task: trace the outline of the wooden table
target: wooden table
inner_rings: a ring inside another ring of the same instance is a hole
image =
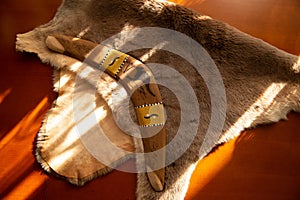
[[[0,88],[0,198],[11,199],[135,199],[136,175],[122,172],[115,170],[108,175],[93,181],[81,188],[73,186],[65,182],[43,173],[40,166],[35,162],[33,153],[35,137],[45,114],[57,96],[52,90],[52,72],[50,67],[41,63],[35,55],[16,53],[14,46],[16,33],[26,32],[41,24],[45,23],[52,18],[62,0],[43,1],[39,0],[2,0],[0,6],[1,69]],[[273,125],[264,126],[245,132],[239,137],[220,147],[198,164],[197,169],[193,175],[186,199],[220,199],[224,200],[281,199],[300,199],[300,114],[291,113],[288,120],[277,123]],[[203,1],[183,0],[178,2],[213,17],[224,21],[242,30],[289,52],[300,55],[300,5],[298,0],[250,0],[246,1],[236,0],[211,0]],[[125,165],[134,165],[134,161],[128,161]]]

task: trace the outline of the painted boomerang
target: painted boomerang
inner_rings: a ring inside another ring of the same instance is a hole
[[[121,83],[131,96],[131,100],[133,103],[143,139],[144,151],[145,153],[158,152],[145,157],[146,167],[148,179],[152,187],[156,191],[162,191],[164,187],[165,171],[165,163],[166,151],[165,153],[166,138],[164,109],[160,92],[153,76],[148,67],[140,61],[126,54],[111,48],[82,39],[61,35],[52,35],[47,37],[46,42],[47,47],[56,52],[61,53],[76,58],[83,62],[87,62],[91,66],[103,70],[113,78]],[[96,56],[90,56],[96,52]]]

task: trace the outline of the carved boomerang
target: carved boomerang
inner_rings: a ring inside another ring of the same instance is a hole
[[[160,92],[153,76],[148,67],[140,61],[126,54],[111,48],[85,40],[62,35],[54,35],[46,37],[46,45],[52,50],[73,57],[86,62],[91,66],[103,70],[116,80],[120,82],[131,96],[131,100],[134,106],[143,139],[144,151],[146,153],[154,153],[145,157],[146,167],[148,179],[151,185],[155,191],[162,191],[164,187],[165,167],[165,157],[166,133],[164,125],[165,121],[164,113],[164,109]]]

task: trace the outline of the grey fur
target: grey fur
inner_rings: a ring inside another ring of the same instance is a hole
[[[57,69],[66,67],[72,60],[61,55],[50,52],[46,47],[44,42],[47,35],[57,33],[76,36],[84,30],[88,31],[81,37],[98,43],[120,32],[125,28],[144,27],[163,27],[184,33],[195,40],[204,47],[213,59],[222,76],[226,91],[227,104],[226,119],[222,136],[214,145],[218,145],[235,137],[245,129],[254,127],[259,124],[275,122],[286,118],[286,114],[292,111],[300,112],[300,73],[299,58],[276,48],[258,39],[244,33],[224,23],[205,16],[169,2],[150,0],[65,0],[54,18],[48,24],[38,27],[32,31],[18,36],[17,45],[17,50],[37,53],[43,62],[49,63]],[[159,193],[153,191],[148,183],[145,174],[138,174],[137,199],[183,199],[187,189],[193,168],[199,159],[199,150],[203,141],[204,135],[209,123],[211,104],[205,84],[200,76],[194,76],[195,72],[183,59],[175,58],[167,52],[158,52],[145,62],[161,62],[173,67],[190,80],[190,84],[194,89],[200,103],[201,119],[198,134],[190,147],[182,157],[166,168],[166,187],[164,191]],[[167,132],[169,141],[175,136],[178,125],[180,109],[178,103],[172,94],[165,88],[160,88],[168,115]],[[271,84],[282,84],[282,88],[269,106],[265,107],[263,100],[258,102],[257,101]],[[135,57],[140,58],[144,55],[145,51],[130,52]],[[245,119],[241,118],[248,110],[248,114]],[[118,105],[110,105],[113,109],[117,109]],[[257,105],[253,105],[256,101]]]

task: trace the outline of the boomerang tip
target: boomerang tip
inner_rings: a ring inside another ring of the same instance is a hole
[[[150,183],[154,190],[158,192],[163,191],[164,187],[164,181],[160,179],[158,175],[157,175],[154,170],[153,172],[152,170],[148,165],[147,167],[147,171],[148,169],[147,175]]]
[[[65,48],[64,47],[55,37],[50,35],[51,36],[48,36],[45,42],[48,48],[54,51],[59,53],[63,53],[65,52]]]

